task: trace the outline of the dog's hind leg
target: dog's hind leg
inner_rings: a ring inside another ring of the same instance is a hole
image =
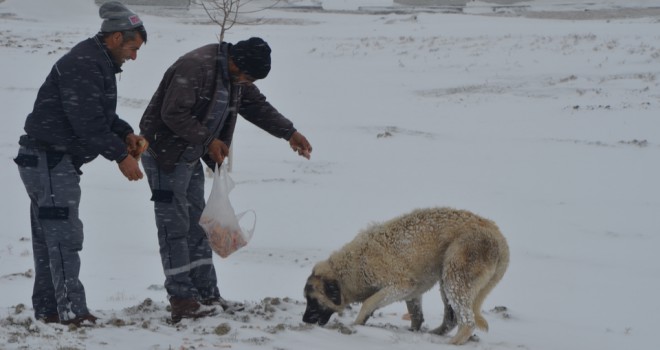
[[[465,276],[459,273],[460,278],[449,277],[443,279],[443,290],[447,297],[448,302],[445,307],[445,310],[450,309],[449,324],[444,323],[438,330],[439,333],[443,332],[447,333],[450,329],[458,325],[458,330],[456,334],[450,341],[451,344],[460,345],[468,341],[472,335],[476,327],[475,316],[472,306],[475,296],[473,290],[472,281],[466,281]],[[447,313],[444,318],[447,319]]]
[[[423,313],[422,309],[421,296],[408,300],[406,300],[406,305],[411,318],[411,326],[410,331],[419,331],[424,320]]]
[[[441,292],[442,300],[444,304],[444,315],[442,325],[430,332],[439,335],[444,335],[450,332],[456,327],[457,323],[456,315],[447,298],[446,294],[442,285],[440,289]]]
[[[464,235],[461,240],[456,241],[448,248],[441,281],[442,287],[450,306],[454,310],[457,323],[459,328],[455,336],[449,341],[453,344],[458,345],[466,343],[478,325],[482,328],[487,328],[487,323],[476,306],[480,307],[486,295],[481,295],[482,290],[490,291],[487,287],[495,274],[498,257],[498,252],[492,248],[497,246],[490,240],[474,233]]]

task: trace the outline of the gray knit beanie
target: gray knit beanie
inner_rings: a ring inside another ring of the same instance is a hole
[[[136,14],[127,8],[121,3],[117,1],[110,1],[101,5],[99,9],[99,14],[103,21],[101,28],[101,32],[113,32],[124,31],[134,29],[143,25],[143,23],[137,14]]]

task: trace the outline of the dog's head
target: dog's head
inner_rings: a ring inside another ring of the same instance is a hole
[[[303,322],[308,323],[317,323],[322,326],[328,322],[333,313],[341,311],[343,309],[341,292],[339,282],[335,279],[322,273],[322,270],[315,267],[311,275],[308,279],[304,289],[304,293],[307,303],[306,309],[303,318]]]

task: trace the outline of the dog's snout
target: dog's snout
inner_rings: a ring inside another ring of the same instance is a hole
[[[306,310],[303,316],[303,322],[308,323],[317,323],[319,319],[319,317],[318,310]]]
[[[306,315],[304,316],[303,317],[303,322],[311,324],[316,323],[318,320],[318,315]]]

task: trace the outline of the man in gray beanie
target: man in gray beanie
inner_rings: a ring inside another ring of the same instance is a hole
[[[79,255],[83,241],[83,226],[79,216],[81,166],[100,156],[117,163],[120,171],[130,182],[143,178],[137,159],[146,146],[146,141],[143,137],[135,135],[131,126],[116,114],[117,92],[116,75],[125,61],[137,59],[137,52],[148,37],[139,17],[118,2],[107,2],[100,7],[99,15],[103,20],[100,33],[79,43],[57,61],[39,90],[32,112],[27,116],[24,129],[26,133],[19,138],[20,147],[15,161],[31,202],[31,221],[35,276],[32,300],[36,319],[45,322],[80,325],[96,322],[97,318],[90,313],[86,303],[85,291],[79,277],[81,263]]]
[[[140,18],[133,12],[117,1],[103,3],[99,9],[99,15],[103,20],[99,34],[103,37],[106,45],[110,51],[113,61],[120,68],[123,63],[129,59],[135,60],[137,55],[137,51],[142,43],[147,43],[147,33]],[[131,42],[138,42],[140,45],[134,46],[126,48],[124,44]]]
[[[204,207],[204,175],[202,159],[212,170],[228,156],[238,114],[275,137],[287,140],[291,148],[301,156],[309,159],[313,148],[304,135],[298,132],[291,121],[286,118],[269,103],[254,82],[267,76],[271,67],[270,47],[262,38],[251,38],[232,45],[225,42],[206,45],[183,55],[166,71],[140,122],[141,133],[151,144],[142,157],[142,164],[152,191],[161,259],[165,276],[165,286],[171,306],[172,321],[177,322],[183,318],[196,318],[213,314],[219,306],[226,312],[240,310],[243,306],[225,300],[220,294],[210,248],[206,234],[198,223]]]
[[[103,4],[99,9],[99,15],[104,20],[101,27],[101,32],[114,32],[130,30],[143,26],[143,24],[139,16],[127,8],[119,2],[115,1],[111,1]]]

